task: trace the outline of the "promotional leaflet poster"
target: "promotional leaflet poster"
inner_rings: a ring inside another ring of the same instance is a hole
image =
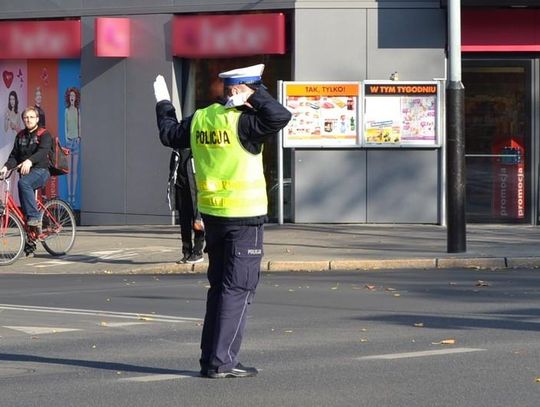
[[[335,82],[313,83],[285,82],[283,88],[283,98],[282,102],[292,114],[292,118],[288,125],[283,131],[283,147],[338,147],[357,146],[359,139],[358,113],[359,91],[360,87],[358,82]]]
[[[29,106],[38,106],[42,113],[43,127],[47,128],[54,138],[58,136],[61,146],[71,148],[71,155],[70,174],[62,176],[50,178],[45,189],[47,197],[59,197],[69,202],[74,209],[80,210],[80,187],[79,183],[80,165],[79,161],[80,151],[80,60],[47,60],[10,60],[0,61],[0,70],[2,77],[0,84],[0,111],[2,118],[0,125],[0,165],[4,164],[8,158],[13,146],[16,134],[24,127],[21,116],[22,111]],[[17,200],[17,173],[11,176],[11,191]]]
[[[387,83],[382,82],[378,83],[364,83],[364,145],[431,146],[437,145],[437,115],[438,87],[436,82],[420,83]]]

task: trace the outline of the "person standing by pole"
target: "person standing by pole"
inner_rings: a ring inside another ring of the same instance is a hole
[[[182,245],[182,257],[176,264],[189,264],[198,263],[203,261],[204,233],[204,228],[201,216],[197,208],[196,199],[197,190],[193,170],[193,166],[191,149],[186,148],[184,149],[173,149],[170,160],[169,193],[169,199],[171,210],[175,209],[178,210]]]
[[[206,236],[206,249],[209,257],[208,278],[210,285],[207,295],[206,311],[202,334],[200,363],[202,376],[212,378],[247,377],[255,376],[258,372],[256,368],[243,366],[238,359],[246,323],[247,308],[253,299],[260,275],[260,264],[263,254],[263,226],[267,218],[267,197],[262,158],[263,143],[285,127],[291,118],[291,113],[268,93],[262,83],[263,64],[248,67],[220,73],[224,83],[224,99],[222,103],[215,103],[178,122],[164,78],[159,74],[154,83],[157,119],[160,140],[165,145],[175,148],[192,148],[198,189],[197,202],[205,224]]]

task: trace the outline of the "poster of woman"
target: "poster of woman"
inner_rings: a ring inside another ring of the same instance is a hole
[[[65,103],[64,121],[65,129],[66,147],[71,150],[71,155],[70,172],[67,176],[68,200],[73,207],[75,204],[79,169],[80,141],[80,114],[79,110],[80,102],[80,91],[75,87],[70,87],[66,89],[64,97]]]
[[[2,114],[2,119],[0,122],[0,165],[3,165],[8,158],[13,146],[16,135],[23,127],[21,115],[22,110],[26,107],[27,99],[27,66],[26,61],[0,61],[0,71],[2,75],[2,79],[0,83],[0,114]],[[17,186],[18,174],[15,173],[11,179],[11,191],[18,203],[18,195]]]

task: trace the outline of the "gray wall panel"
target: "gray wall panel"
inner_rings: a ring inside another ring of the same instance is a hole
[[[295,52],[294,61],[294,79],[298,81],[303,80],[348,80],[355,81],[363,79],[366,73],[366,10],[358,9],[339,9],[335,10],[321,9],[295,10],[294,47]]]
[[[412,150],[408,149],[394,150],[381,149],[379,150],[367,150],[367,221],[371,223],[438,223],[438,181],[439,175],[437,170],[438,150]]]
[[[239,12],[257,10],[288,9],[294,8],[295,0],[222,0],[218,1],[212,0],[90,0],[2,0],[0,7],[0,19],[33,18],[46,18],[84,16],[110,16],[126,14],[154,14],[234,11]]]
[[[294,209],[295,222],[300,223],[324,222],[335,223],[366,222],[366,200],[365,196],[366,184],[365,172],[366,164],[366,152],[362,150],[297,150],[295,160],[296,173],[301,175],[295,179],[294,188],[295,210]]]
[[[400,80],[430,80],[444,77],[445,73],[446,16],[445,10],[435,9],[372,9],[367,11],[368,15],[367,46],[367,74],[365,79],[388,79],[393,72],[398,71]]]
[[[132,27],[133,55],[129,58],[98,58],[94,56],[93,30],[94,18],[83,18],[82,93],[86,99],[95,102],[84,105],[82,132],[84,138],[82,152],[84,165],[81,178],[82,196],[82,207],[81,220],[83,224],[123,224],[140,216],[150,223],[170,223],[170,217],[165,198],[165,187],[168,174],[169,150],[160,144],[155,119],[155,103],[152,84],[157,73],[164,73],[170,88],[172,83],[172,64],[163,44],[164,28],[171,16],[137,16]]]

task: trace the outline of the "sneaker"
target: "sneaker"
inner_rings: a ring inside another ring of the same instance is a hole
[[[193,264],[203,262],[204,260],[203,254],[199,252],[194,252],[188,257],[187,262],[189,264]]]
[[[208,370],[207,376],[211,378],[236,378],[253,377],[258,374],[258,370],[254,367],[245,367],[239,362],[235,367],[228,370],[222,372],[218,372],[215,370]]]
[[[184,253],[182,258],[177,261],[176,260],[176,264],[184,264],[188,263],[188,258],[189,260],[190,255],[186,253]]]

